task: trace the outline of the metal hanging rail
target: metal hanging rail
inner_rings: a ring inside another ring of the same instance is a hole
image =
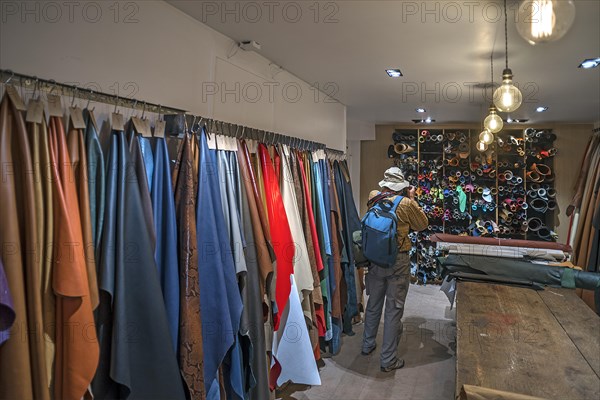
[[[273,145],[279,143],[303,150],[324,150],[332,156],[337,157],[345,157],[345,153],[341,151],[327,148],[324,144],[281,134],[199,116],[187,114],[185,110],[140,100],[97,91],[72,85],[61,83],[51,79],[45,79],[33,76],[0,69],[0,83],[18,86],[35,91],[84,99],[89,101],[113,105],[117,107],[123,107],[160,114],[164,114],[167,120],[184,119],[174,123],[174,129],[190,131],[195,131],[205,126],[208,132],[227,136],[231,136],[241,139],[251,139]]]
[[[94,90],[57,82],[51,79],[45,79],[23,74],[17,73],[10,70],[0,70],[0,82],[7,84],[11,84],[36,91],[44,92],[88,100],[92,102],[98,102],[117,106],[154,112],[159,114],[163,113],[185,113],[185,110],[166,106],[132,98],[124,97],[107,93],[94,91]]]

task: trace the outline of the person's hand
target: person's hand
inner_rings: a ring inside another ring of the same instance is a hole
[[[408,193],[408,197],[413,200],[415,200],[415,196],[416,188],[414,186],[410,186]]]

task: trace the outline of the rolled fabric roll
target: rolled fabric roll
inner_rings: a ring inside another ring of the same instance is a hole
[[[547,196],[550,198],[555,198],[556,196],[556,190],[553,188],[548,188],[547,191]]]
[[[531,208],[535,210],[536,211],[543,213],[547,211],[548,207],[548,202],[545,200],[538,197],[538,198],[533,199],[530,203]]]
[[[394,146],[394,151],[398,154],[403,154],[411,152],[413,152],[415,149],[411,146],[407,144],[401,143],[396,143]]]
[[[532,181],[537,183],[542,182],[544,178],[541,177],[539,173],[534,170],[527,172],[527,177]]]
[[[547,203],[547,209],[550,210],[555,210],[557,205],[556,201],[553,199],[549,199]]]
[[[543,188],[539,188],[537,192],[538,197],[543,199],[546,200],[547,200],[547,191]]]
[[[533,164],[532,166],[532,170],[543,176],[547,176],[551,175],[552,172],[549,166],[544,164],[538,164],[540,163],[536,164]]]
[[[533,232],[537,232],[538,230],[544,226],[544,225],[541,219],[536,217],[533,217],[527,220],[529,230]]]
[[[537,234],[540,238],[544,240],[549,241],[551,240],[551,233],[550,229],[545,226],[542,226],[537,232]]]

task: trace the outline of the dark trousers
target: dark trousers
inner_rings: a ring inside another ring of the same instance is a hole
[[[366,283],[366,292],[369,297],[366,308],[362,350],[367,352],[375,347],[377,333],[385,301],[385,307],[383,341],[380,357],[381,366],[386,367],[394,363],[397,357],[397,349],[403,328],[401,320],[403,315],[405,302],[410,282],[410,259],[408,253],[399,253],[394,266],[390,268],[383,268],[375,265],[370,267],[365,279]]]

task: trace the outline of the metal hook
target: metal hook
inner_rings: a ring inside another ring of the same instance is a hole
[[[90,89],[90,93],[88,99],[88,101],[86,105],[86,109],[90,109],[89,108],[91,101],[92,98],[94,93],[92,89]]]
[[[13,78],[15,74],[14,73],[12,70],[7,70],[4,72],[11,73],[11,76],[4,82],[2,83],[4,84],[8,84]]]
[[[51,95],[55,89],[57,85],[56,81],[52,79],[48,82],[50,82],[54,85],[51,88],[49,93],[47,94]]]
[[[71,104],[71,108],[74,108],[75,97],[78,91],[78,89],[76,85],[72,93]]]
[[[197,116],[194,115],[192,121],[191,127],[190,130],[191,133],[196,134],[198,130],[195,127]]]
[[[115,105],[113,113],[117,113],[117,108],[119,101],[119,97],[117,94],[116,97]]]
[[[33,99],[37,100],[39,100],[39,80],[36,76],[35,78],[34,85],[34,90],[32,96]],[[36,99],[36,91],[38,94],[38,98]]]
[[[160,122],[161,119],[161,108],[162,108],[160,104],[158,106],[158,118]]]
[[[142,112],[141,119],[143,119],[145,114],[146,106],[146,101],[143,102],[143,107]]]
[[[183,119],[183,133],[184,135],[190,132],[188,128],[186,112],[182,113]]]
[[[136,109],[138,101],[136,98],[134,101],[133,107],[132,105],[133,111],[134,112],[138,111]]]

